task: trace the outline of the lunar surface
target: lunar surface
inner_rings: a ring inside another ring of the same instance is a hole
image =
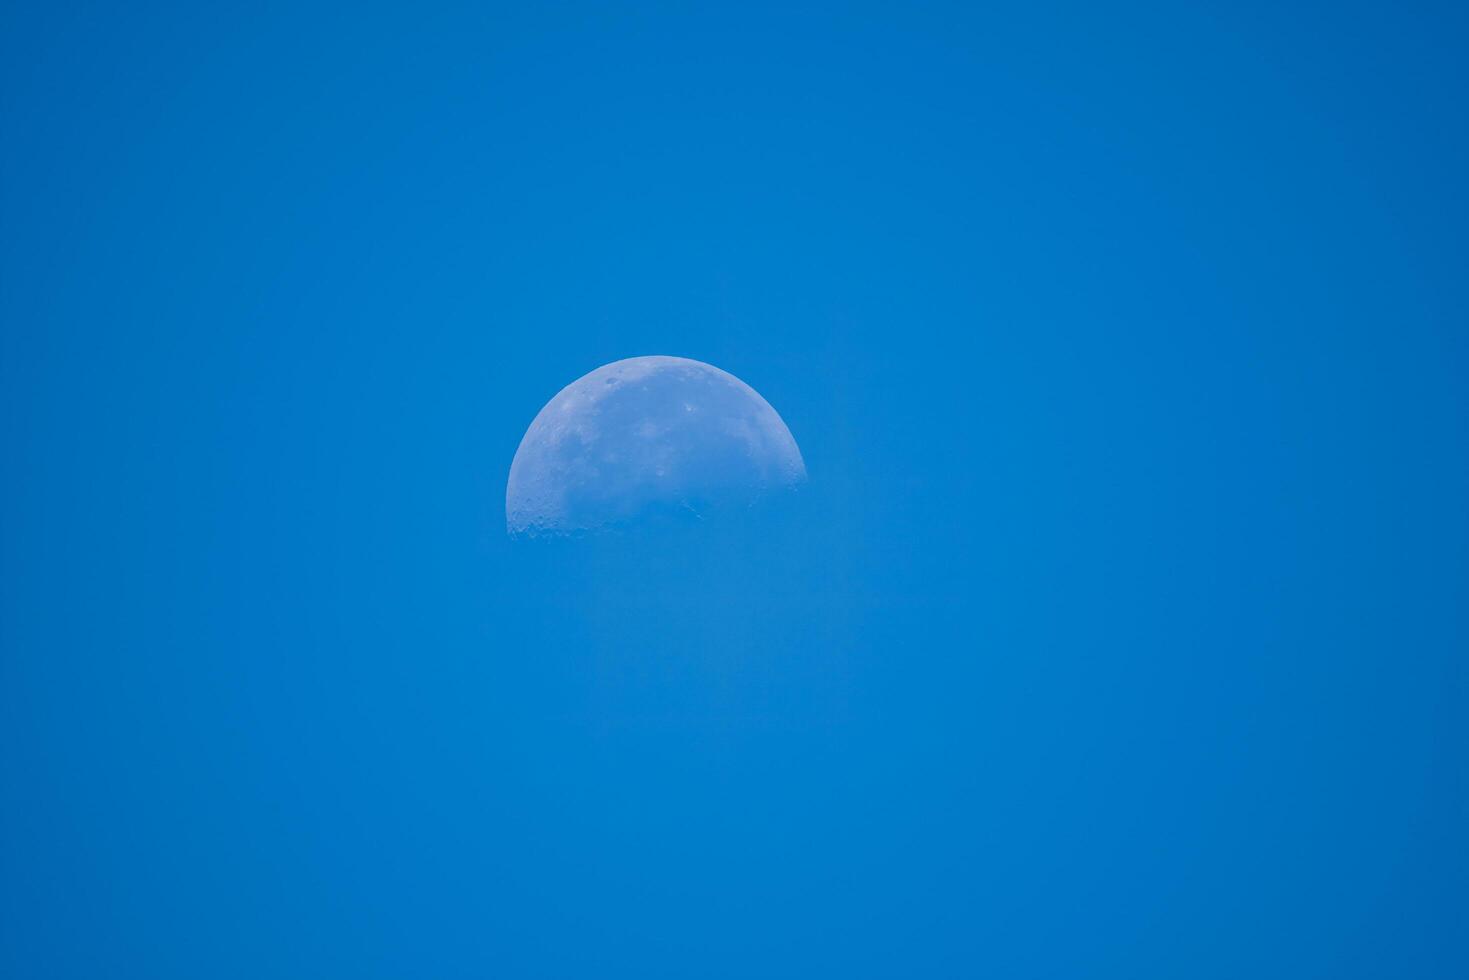
[[[609,528],[655,514],[702,516],[725,506],[748,506],[769,495],[788,492],[806,481],[806,471],[798,446],[781,417],[756,391],[734,376],[708,364],[680,357],[646,356],[617,361],[594,370],[561,390],[537,415],[522,440],[511,465],[506,496],[507,529],[512,536],[564,535]]]

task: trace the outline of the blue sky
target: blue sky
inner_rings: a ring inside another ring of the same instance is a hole
[[[1465,650],[1469,648],[1469,391],[1465,12],[1449,4],[342,5],[92,5],[10,4],[0,16],[0,975],[11,977],[1462,977],[1469,966]],[[653,353],[695,357],[738,375],[773,404],[799,442],[812,482],[791,506],[706,528],[537,545],[504,536],[504,479],[524,428],[559,387],[609,360]]]

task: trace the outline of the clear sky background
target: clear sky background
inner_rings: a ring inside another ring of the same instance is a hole
[[[1469,29],[1462,4],[350,4],[86,4],[7,3],[0,18],[0,974],[7,978],[1458,977],[1469,975],[1469,690],[1469,197]],[[779,410],[803,449],[812,483],[793,507],[705,529],[546,545],[506,539],[504,481],[523,430],[557,389],[603,362],[652,352],[697,357],[740,376]]]

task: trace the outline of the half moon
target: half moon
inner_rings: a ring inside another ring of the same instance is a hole
[[[806,480],[805,466],[796,442],[781,417],[755,390],[731,374],[703,362],[672,356],[643,356],[617,361],[592,371],[565,387],[540,411],[524,435],[511,465],[506,494],[507,529],[512,536],[575,534],[627,523],[649,514],[696,515],[731,505],[748,506],[766,496],[794,489]]]

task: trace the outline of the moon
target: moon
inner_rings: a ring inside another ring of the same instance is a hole
[[[736,377],[707,363],[681,357],[644,355],[603,365],[566,386],[541,409],[522,439],[511,465],[506,492],[506,528],[512,537],[556,536],[606,529],[655,513],[701,516],[719,507],[750,505],[767,496],[794,490],[806,481],[806,468],[797,444],[780,415],[755,390]]]

